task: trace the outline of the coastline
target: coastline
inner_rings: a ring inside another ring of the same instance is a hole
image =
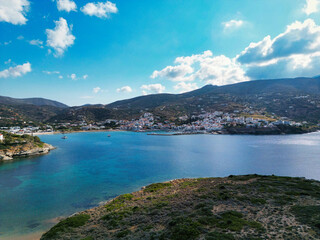
[[[127,130],[110,129],[107,130],[91,130],[87,131],[89,130],[72,131],[60,132],[62,131],[49,132],[45,132],[33,133],[34,136],[47,135],[64,134],[76,133],[93,132],[123,132]]]
[[[305,223],[299,219],[299,213],[292,211],[294,205],[298,207],[306,201],[302,195],[286,202],[282,194],[287,194],[288,188],[293,191],[301,185],[307,185],[311,188],[300,190],[312,197],[308,201],[312,206],[317,204],[319,200],[318,195],[314,193],[313,188],[317,190],[320,186],[318,181],[299,177],[286,177],[282,176],[249,174],[250,175],[231,175],[227,177],[191,178],[185,178],[150,184],[137,191],[117,196],[100,206],[77,212],[62,220],[65,227],[71,224],[67,229],[61,229],[61,225],[56,225],[44,234],[40,239],[63,239],[67,236],[73,239],[102,239],[100,236],[108,234],[109,239],[118,239],[124,232],[127,238],[142,239],[152,231],[156,235],[159,228],[151,226],[154,221],[161,222],[162,234],[169,236],[175,234],[172,230],[172,226],[167,224],[175,219],[171,214],[173,210],[180,216],[186,215],[204,229],[210,227],[210,231],[199,232],[195,239],[203,239],[204,235],[211,231],[218,232],[223,235],[226,228],[230,231],[226,236],[233,236],[243,239],[249,236],[253,237],[251,229],[255,229],[254,236],[263,239],[276,231],[279,238],[291,236],[293,233],[293,238],[307,235],[311,237],[315,237],[317,233],[308,230],[315,227],[309,223]],[[233,219],[231,221],[248,222],[239,228],[235,229],[230,224],[229,218],[225,214],[230,212],[238,215],[239,220]],[[278,190],[271,194],[267,189],[261,189],[261,184],[274,186]],[[138,231],[131,228],[133,221],[135,226],[144,226],[148,222],[150,227]],[[201,214],[210,218],[215,224],[209,224],[197,216]],[[73,227],[72,220],[86,218],[81,225]],[[283,225],[273,224],[282,220],[284,214],[287,219],[292,219]],[[195,208],[187,208],[187,215],[185,206],[189,206],[190,201],[197,203]],[[161,218],[154,218],[150,211],[160,212]],[[287,225],[296,231],[285,231]],[[183,240],[184,231],[177,231]],[[251,188],[252,192],[248,197],[247,188]],[[285,211],[277,211],[280,204]],[[125,219],[125,223],[117,222],[118,219]],[[209,213],[204,211],[204,207],[211,209]],[[301,224],[307,230],[301,232]],[[226,224],[218,225],[222,219]],[[296,215],[297,221],[292,218],[292,214]],[[260,193],[259,198],[256,198],[256,192]],[[217,194],[212,194],[212,187]],[[202,199],[213,199],[207,202]],[[139,210],[143,204],[144,210]],[[150,201],[151,197],[155,200]]]
[[[30,157],[34,156],[38,156],[47,154],[52,150],[56,149],[55,147],[49,144],[45,143],[44,143],[43,147],[35,147],[27,149],[19,148],[15,149],[3,150],[0,151],[0,162],[4,162],[11,161],[15,159]]]

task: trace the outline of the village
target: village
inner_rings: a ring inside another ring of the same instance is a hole
[[[1,127],[0,131],[3,131],[15,134],[27,134],[32,135],[47,134],[59,132],[80,131],[96,131],[111,130],[134,131],[165,131],[187,133],[221,133],[226,129],[231,127],[236,128],[254,129],[274,128],[280,125],[296,127],[300,127],[309,123],[305,122],[298,122],[292,121],[284,117],[280,118],[272,117],[267,117],[263,115],[255,113],[244,115],[241,111],[236,111],[232,113],[228,113],[220,111],[216,111],[212,112],[207,112],[196,115],[189,116],[185,115],[179,117],[173,121],[165,120],[160,121],[160,117],[148,112],[143,113],[138,119],[126,120],[107,119],[103,121],[92,123],[88,123],[84,120],[70,123],[69,122],[48,124],[41,126],[35,126],[21,127],[17,126],[11,127]]]

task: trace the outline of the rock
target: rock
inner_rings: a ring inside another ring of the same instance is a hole
[[[0,151],[0,161],[6,161],[11,160],[15,157],[25,157],[39,155],[46,154],[50,152],[52,150],[56,148],[52,146],[52,145],[44,143],[42,148],[37,146],[35,147],[32,145],[16,146],[9,149]]]

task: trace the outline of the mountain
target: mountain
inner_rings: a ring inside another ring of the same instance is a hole
[[[0,96],[0,126],[8,126],[18,124],[29,121],[38,122],[43,122],[57,115],[64,109],[68,108],[68,106],[62,103],[48,99],[38,98],[16,99],[17,98],[6,97]]]
[[[216,110],[228,112],[238,110],[248,109],[264,111],[268,113],[290,118],[296,120],[307,120],[315,123],[319,121],[320,113],[320,78],[296,78],[292,79],[283,79],[261,80],[251,81],[222,86],[207,85],[202,88],[189,92],[181,94],[155,94],[119,101],[100,107],[102,109],[109,109],[111,114],[110,117],[116,117],[128,119],[141,115],[141,111],[148,111],[164,118],[175,118],[182,115],[198,114],[205,111],[216,111]],[[86,110],[92,113],[94,105]],[[98,116],[95,120],[101,120]]]
[[[233,112],[234,111],[258,111],[262,113],[275,115],[288,118],[299,121],[307,121],[313,123],[319,123],[320,113],[320,77],[314,78],[303,78],[260,80],[251,81],[222,86],[218,86],[208,85],[196,90],[190,92],[179,94],[154,94],[118,101],[105,105],[100,104],[96,105],[85,105],[77,107],[67,107],[66,105],[53,101],[45,99],[16,99],[5,97],[0,97],[0,117],[4,113],[8,116],[14,114],[23,116],[33,120],[53,122],[74,121],[84,120],[88,122],[102,121],[106,119],[126,119],[130,120],[138,117],[144,112],[150,112],[158,116],[163,120],[175,120],[178,116],[197,114],[204,112],[215,111]],[[7,109],[2,109],[4,105]]]
[[[59,108],[68,108],[68,106],[64,104],[57,101],[41,98],[30,98],[20,99],[8,97],[0,96],[0,104],[12,105],[16,105],[27,104],[38,106],[51,106]]]

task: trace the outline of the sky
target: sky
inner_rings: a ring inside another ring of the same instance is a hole
[[[97,103],[106,104],[119,100],[137,96],[158,93],[180,93],[196,89],[208,84],[223,85],[253,80],[300,77],[311,77],[320,75],[320,0],[157,0],[0,0],[0,95],[18,98],[41,97],[59,101],[72,106]]]

